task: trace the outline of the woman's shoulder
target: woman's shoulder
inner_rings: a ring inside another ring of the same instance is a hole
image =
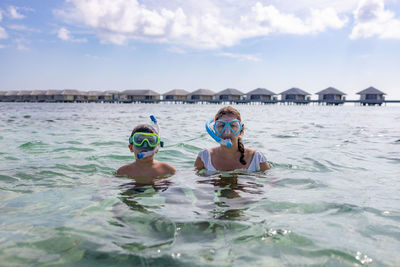
[[[249,148],[246,148],[246,152],[252,160],[252,161],[261,162],[266,162],[266,158],[262,152]]]
[[[214,154],[217,150],[220,147],[212,147],[214,148],[209,148],[201,150],[198,154],[199,157],[202,158],[208,157],[208,155]]]
[[[257,152],[256,150],[249,148],[245,147],[245,153],[253,155],[253,154]]]

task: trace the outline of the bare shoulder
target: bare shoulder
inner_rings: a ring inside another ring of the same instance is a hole
[[[119,176],[124,176],[129,175],[133,168],[133,164],[135,163],[130,163],[132,164],[128,164],[121,167],[116,171],[116,175]]]
[[[208,149],[209,153],[213,155],[216,153],[218,153],[218,152],[220,148],[219,146],[217,147],[215,147]]]
[[[159,168],[160,168],[165,172],[168,174],[175,174],[176,170],[174,167],[167,163],[163,162],[158,162],[158,164]]]
[[[245,149],[245,153],[249,154],[250,155],[255,155],[253,154],[257,151],[256,150],[249,148],[246,147]]]

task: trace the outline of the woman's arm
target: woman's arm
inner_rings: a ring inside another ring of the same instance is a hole
[[[270,166],[268,162],[267,161],[265,162],[260,162],[259,166],[260,164],[260,171],[264,171],[270,169]]]
[[[195,162],[194,165],[197,170],[200,170],[205,168],[204,164],[200,157],[197,157]]]

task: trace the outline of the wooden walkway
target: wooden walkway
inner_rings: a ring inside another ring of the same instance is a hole
[[[263,104],[267,105],[268,104],[295,105],[306,105],[310,104],[325,105],[342,105],[348,103],[352,103],[362,105],[384,105],[390,103],[400,103],[400,100],[339,100],[335,101],[307,100],[133,100],[91,100],[89,101],[45,101],[43,102],[54,103],[66,102],[75,103],[124,103],[128,104],[137,103],[145,103],[152,104],[156,103],[177,104],[252,104],[256,105]],[[39,101],[11,101],[14,102],[32,102],[34,103]]]

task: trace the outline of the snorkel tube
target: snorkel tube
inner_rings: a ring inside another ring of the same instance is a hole
[[[151,156],[156,152],[158,151],[158,147],[151,151],[141,152],[137,154],[137,158],[140,159],[142,159]],[[156,130],[158,135],[160,136],[160,130],[158,125],[157,120],[154,115],[151,115],[150,118],[151,119],[153,128]],[[160,141],[160,145],[163,146],[163,142]]]
[[[138,153],[137,156],[138,159],[142,159],[150,156],[154,154],[154,149],[153,151],[149,151],[143,152]]]
[[[215,141],[230,148],[232,147],[232,143],[230,139],[223,139],[215,134],[215,133],[211,128],[211,124],[214,120],[215,119],[210,119],[210,120],[206,122],[205,126],[208,133]]]

